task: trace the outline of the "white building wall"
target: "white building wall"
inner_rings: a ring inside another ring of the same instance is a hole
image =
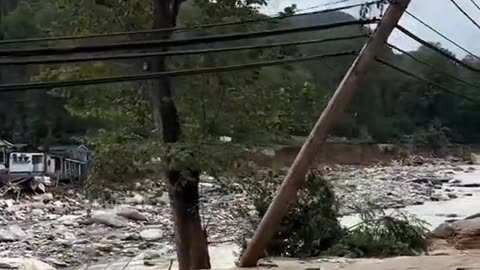
[[[44,172],[45,166],[45,155],[42,153],[21,153],[15,152],[10,154],[9,165],[9,169],[10,173],[19,173],[26,172],[24,173],[37,172]]]
[[[48,155],[47,156],[47,168],[46,172],[51,173],[56,173],[55,168],[55,161],[56,163],[55,159],[54,159]]]

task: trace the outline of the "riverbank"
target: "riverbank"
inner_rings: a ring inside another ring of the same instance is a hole
[[[358,259],[354,260],[338,259],[322,259],[305,261],[297,260],[286,260],[282,259],[274,260],[269,264],[278,266],[274,269],[281,270],[315,269],[328,270],[363,270],[367,269],[372,270],[413,270],[411,269],[432,270],[449,269],[456,270],[473,270],[480,269],[480,260],[478,259],[480,255],[480,250],[472,250],[461,254],[433,256],[401,257],[385,259]],[[264,267],[252,268],[252,270],[271,269],[271,267]]]

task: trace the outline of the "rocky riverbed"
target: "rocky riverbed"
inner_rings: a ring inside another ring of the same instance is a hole
[[[167,202],[166,196],[162,196],[161,200],[137,193],[125,196],[117,205],[113,206],[91,203],[78,193],[71,191],[60,197],[55,196],[50,193],[24,198],[18,202],[11,199],[0,200],[0,258],[26,258],[35,257],[60,268],[95,262],[99,260],[122,257],[133,257],[143,254],[156,258],[169,256],[173,254],[173,225]],[[235,235],[236,230],[233,219],[228,216],[228,201],[239,201],[230,196],[210,194],[203,198],[203,204],[209,212],[203,214],[211,243],[224,242],[230,241]],[[211,184],[202,184],[206,194],[210,193]]]
[[[472,166],[462,166],[458,163],[448,163],[442,160],[437,160],[433,159],[421,165],[411,166],[403,165],[400,163],[395,163],[389,166],[362,167],[352,166],[337,166],[324,168],[326,178],[330,180],[333,185],[341,207],[341,214],[346,215],[354,213],[369,205],[373,205],[383,208],[403,208],[410,205],[421,205],[427,202],[436,201],[447,201],[455,198],[474,196],[470,191],[461,190],[461,186],[468,186],[457,181],[454,176],[459,173],[471,173],[475,172],[476,168]]]
[[[31,196],[22,196],[19,201],[6,198],[0,200],[0,258],[37,258],[58,268],[64,268],[122,259],[127,262],[131,260],[140,261],[146,264],[155,264],[155,260],[166,261],[174,257],[172,222],[166,195],[161,195],[160,187],[152,187],[143,191],[115,193],[109,201],[115,201],[114,205],[88,201],[80,193],[73,190],[67,190],[61,194],[56,192]],[[323,167],[325,177],[331,180],[340,202],[342,214],[349,214],[369,203],[373,203],[384,208],[400,208],[410,205],[418,205],[433,201],[445,201],[474,195],[457,186],[464,184],[456,182],[454,175],[459,173],[468,174],[476,169],[443,160],[430,160],[422,164],[407,166],[397,163],[387,166],[364,167],[348,166]],[[206,178],[201,186],[202,196],[201,212],[211,245],[222,245],[233,241],[241,230],[232,210],[236,206],[247,203],[243,194],[222,194],[214,182]]]

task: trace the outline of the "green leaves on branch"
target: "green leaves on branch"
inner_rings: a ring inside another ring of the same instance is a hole
[[[335,256],[362,257],[383,257],[406,256],[413,256],[422,254],[427,251],[428,246],[426,238],[428,230],[425,222],[413,216],[397,211],[387,214],[383,210],[367,209],[360,213],[361,217],[361,222],[352,228],[346,231],[341,241],[329,250],[328,253]]]
[[[324,255],[355,257],[381,257],[417,255],[427,251],[426,235],[428,231],[425,222],[413,216],[407,215],[399,211],[395,211],[389,214],[372,206],[360,210],[360,223],[348,229],[341,228],[338,218],[338,206],[335,195],[329,183],[321,177],[321,172],[313,171],[307,176],[305,185],[299,191],[297,201],[290,205],[288,213],[283,220],[279,232],[275,234],[266,251],[268,256],[309,257]],[[250,223],[246,225],[244,238],[239,241],[245,246],[246,239],[252,236],[260,220],[266,212],[287,172],[283,171],[263,170],[253,167],[246,166],[244,175],[233,183],[225,181],[225,188],[234,192],[242,192],[248,198],[247,202],[239,206],[238,212],[240,219],[245,219]]]
[[[305,185],[298,193],[298,200],[290,206],[289,211],[282,223],[279,232],[275,234],[266,251],[269,256],[308,257],[316,256],[330,248],[343,233],[337,218],[337,202],[333,191],[329,183],[323,179],[319,173],[311,172],[307,177]],[[267,210],[286,173],[285,171],[259,170],[255,170],[252,175],[238,180],[235,184],[247,196],[249,204],[240,205],[239,213],[241,217],[250,221],[252,225],[246,231],[246,237],[251,237],[256,226]],[[248,208],[250,203],[254,205],[254,209]]]

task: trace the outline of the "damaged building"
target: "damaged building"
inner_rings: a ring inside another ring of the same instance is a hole
[[[39,179],[49,179],[48,182],[52,182],[50,179],[58,181],[69,180],[79,180],[86,176],[87,166],[90,154],[89,149],[83,145],[73,145],[51,146],[47,149],[26,144],[15,144],[4,140],[0,140],[0,171],[3,181],[7,180],[10,182],[14,179],[36,178]]]

